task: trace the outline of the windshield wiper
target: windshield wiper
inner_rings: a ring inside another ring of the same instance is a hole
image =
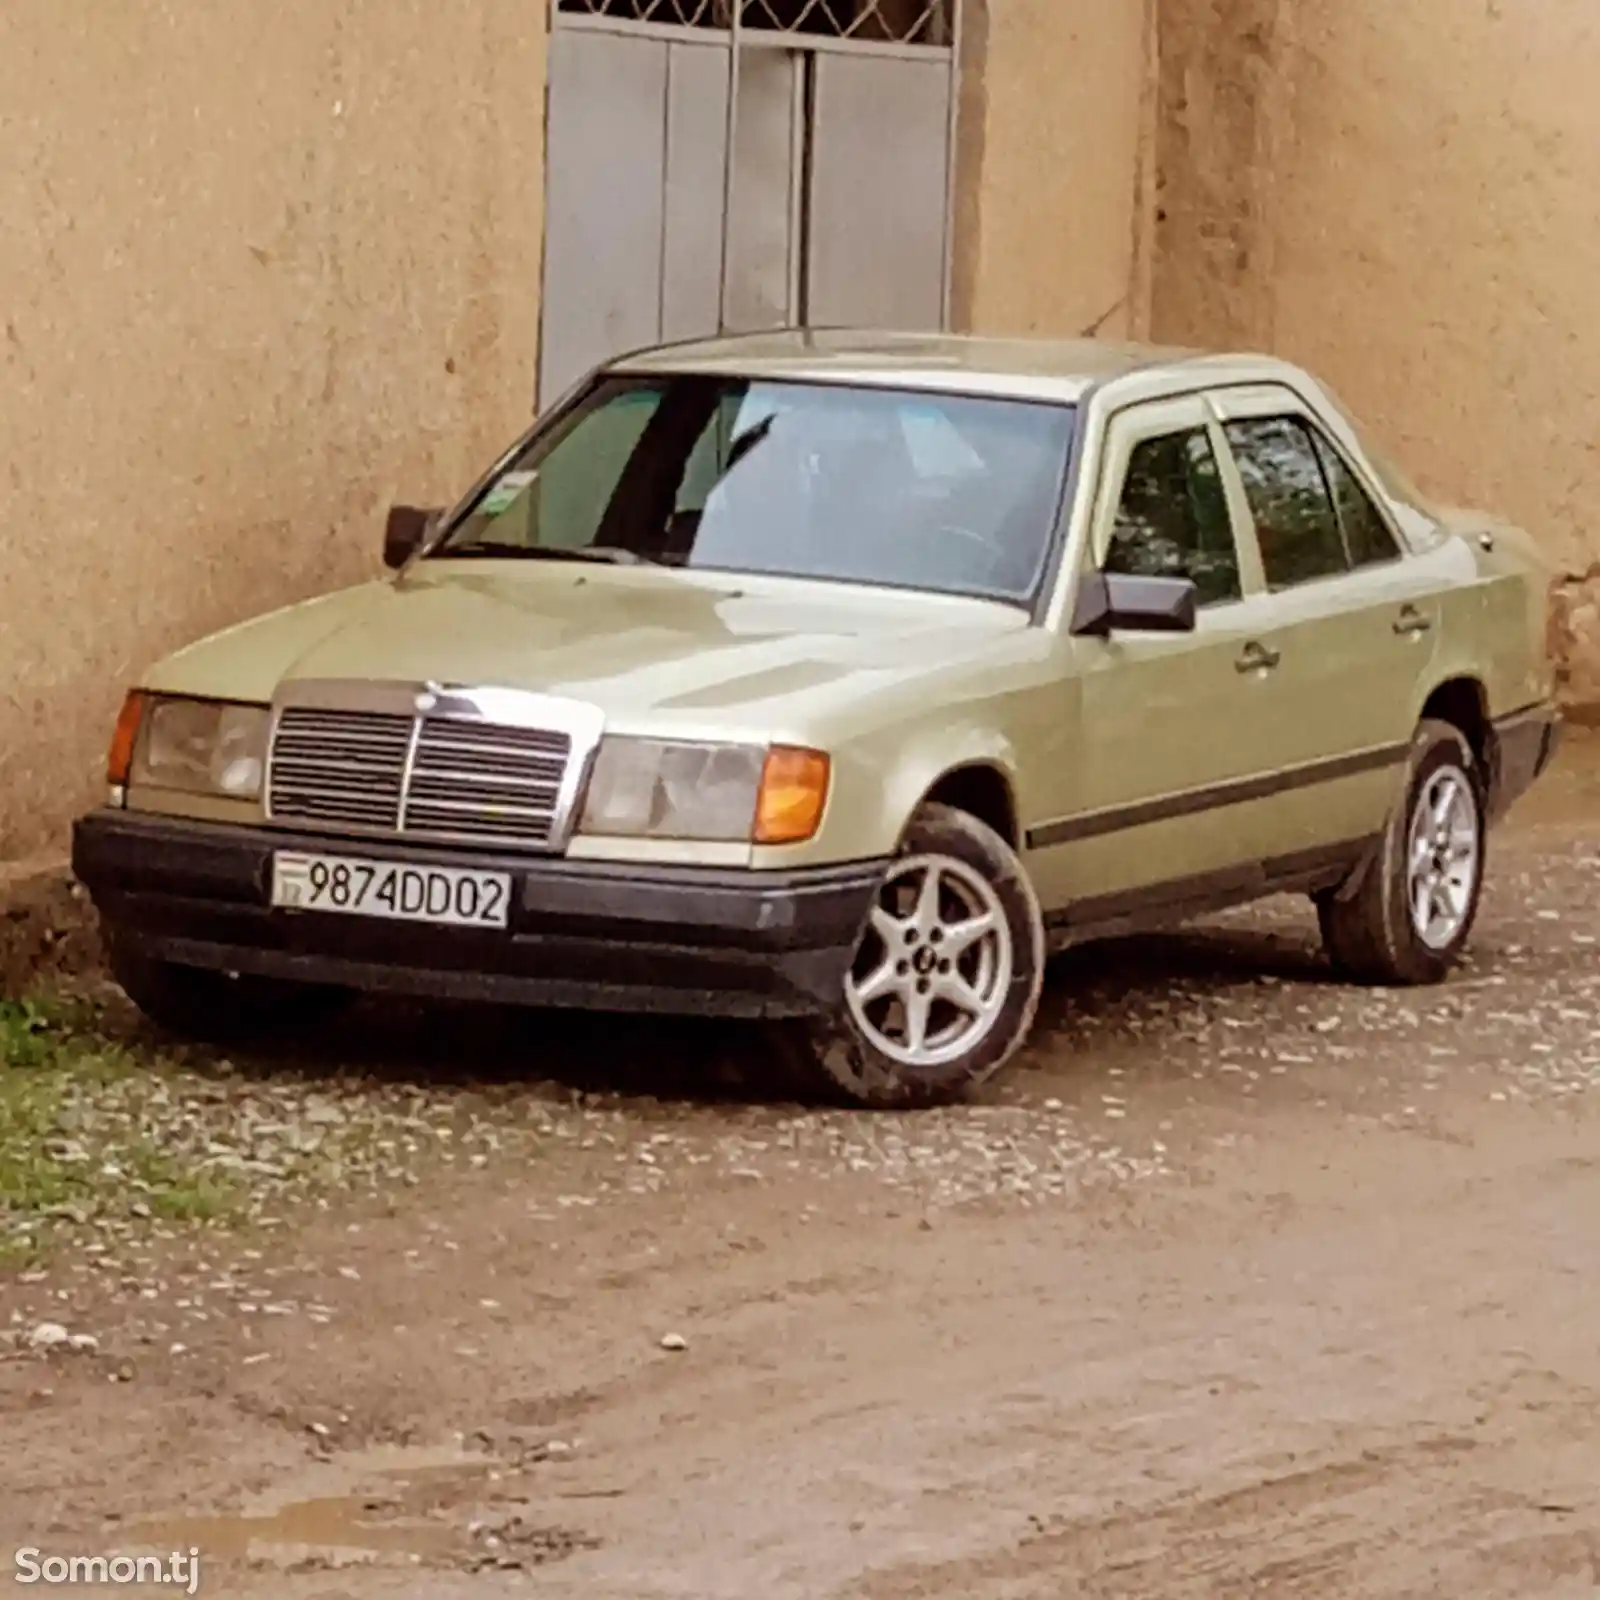
[[[764,418],[736,437],[730,446],[727,464],[723,474],[725,476],[759,445],[767,439],[778,416],[774,413]]]
[[[483,540],[456,546],[447,545],[432,554],[432,559],[477,558],[589,562],[607,564],[646,564],[646,559],[635,552],[619,547],[549,547]]]
[[[768,438],[776,418],[776,412],[764,418],[734,438],[730,446],[726,464],[719,471],[711,489],[716,489],[747,456]]]

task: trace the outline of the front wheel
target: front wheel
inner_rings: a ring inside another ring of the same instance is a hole
[[[1045,941],[1039,904],[1021,862],[1002,838],[982,822],[955,808],[929,803],[919,809],[870,911],[836,1013],[808,1027],[807,1052],[827,1085],[859,1106],[899,1108],[951,1101],[997,1074],[1025,1039],[1031,1027],[1043,982]]]
[[[1388,985],[1425,985],[1441,981],[1460,959],[1476,918],[1483,883],[1486,837],[1485,779],[1465,735],[1450,723],[1430,719],[1422,721],[1414,738],[1405,791],[1387,825],[1378,852],[1352,891],[1327,893],[1317,903],[1325,947],[1336,972],[1357,982]]]

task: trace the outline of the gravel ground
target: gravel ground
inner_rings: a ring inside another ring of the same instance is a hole
[[[1078,951],[1056,964],[1027,1058],[986,1104],[897,1119],[773,1102],[754,1035],[734,1029],[441,1011],[366,1014],[289,1060],[162,1056],[115,1005],[0,1013],[0,1043],[30,1090],[0,1097],[0,1314],[1,1538],[75,1551],[189,1538],[232,1592],[293,1596],[542,1592],[601,1596],[1058,1595],[1555,1595],[1600,1557],[1600,1374],[1590,1343],[1600,1162],[1590,1092],[1600,1085],[1600,760],[1582,743],[1496,844],[1491,891],[1468,968],[1433,992],[1356,991],[1328,981],[1304,906],[1279,901],[1176,935]]]
[[[1107,1092],[1100,1127],[1057,1100],[944,1109],[912,1121],[729,1098],[730,1065],[741,1067],[742,1091],[763,1091],[760,1034],[689,1028],[658,1030],[650,1049],[674,1084],[674,1098],[583,1085],[582,1067],[627,1029],[610,1019],[558,1018],[553,1042],[549,1023],[463,1012],[360,1015],[294,1060],[239,1062],[156,1048],[113,996],[0,1008],[0,1054],[12,1092],[0,1104],[0,1238],[24,1288],[45,1284],[56,1303],[74,1302],[76,1281],[155,1308],[133,1325],[140,1334],[165,1334],[231,1314],[280,1314],[279,1298],[261,1286],[273,1238],[330,1209],[392,1212],[408,1191],[462,1174],[500,1174],[570,1152],[584,1172],[580,1189],[547,1195],[528,1212],[534,1222],[718,1177],[754,1183],[776,1174],[819,1180],[857,1173],[929,1210],[996,1198],[1026,1205],[1165,1171],[1160,1138],[1132,1147],[1114,1129],[1125,1102]],[[552,1060],[556,1044],[574,1082],[527,1079],[526,1059]],[[49,1308],[41,1298],[11,1310],[12,1338],[27,1339],[29,1313]],[[192,1264],[173,1246],[206,1240]],[[685,1120],[685,1096],[703,1097],[699,1115]]]

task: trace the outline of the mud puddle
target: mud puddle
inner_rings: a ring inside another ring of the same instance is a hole
[[[211,1559],[296,1561],[309,1557],[334,1558],[408,1556],[417,1561],[444,1556],[458,1540],[452,1528],[416,1522],[377,1522],[370,1519],[384,1515],[386,1507],[365,1497],[351,1496],[293,1503],[272,1514],[209,1517],[156,1522],[132,1530],[133,1542],[157,1548],[197,1548]]]
[[[246,1510],[234,1514],[162,1517],[126,1530],[134,1546],[159,1550],[196,1547],[208,1561],[292,1569],[362,1565],[401,1565],[474,1569],[532,1567],[594,1545],[594,1541],[575,1530],[551,1526],[530,1514],[525,1477],[503,1472],[494,1460],[445,1452],[388,1450],[346,1457],[327,1463]]]

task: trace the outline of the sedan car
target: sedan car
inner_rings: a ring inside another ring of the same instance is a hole
[[[1394,985],[1438,982],[1462,956],[1480,899],[1487,828],[1547,765],[1557,731],[1544,638],[1548,570],[1527,535],[1488,516],[1435,508],[1373,447],[1324,385],[1283,360],[1135,346],[796,331],[664,347],[609,362],[538,420],[448,512],[395,508],[386,535],[387,576],[232,627],[153,666],[128,695],[110,747],[109,800],[76,827],[75,868],[99,909],[116,978],[157,1024],[202,1038],[300,1026],[359,992],[745,1016],[771,1020],[825,1084],[858,1104],[893,1108],[955,1098],[995,1075],[1029,1035],[1050,951],[1286,891],[1313,899],[1330,961],[1349,981]]]

